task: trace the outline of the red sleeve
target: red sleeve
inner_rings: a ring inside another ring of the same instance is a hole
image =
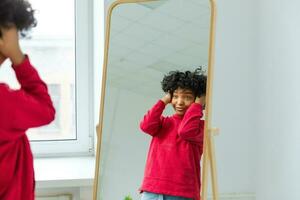
[[[54,120],[55,112],[52,102],[48,93],[47,87],[45,83],[41,80],[37,72],[30,62],[27,56],[24,60],[20,65],[16,66],[12,66],[15,71],[16,76],[22,88],[18,90],[12,90],[4,84],[0,84],[0,105],[1,109],[0,116],[0,127],[10,129],[18,129],[25,130],[29,128],[45,125],[49,123]]]
[[[183,139],[192,142],[202,145],[203,139],[204,125],[204,121],[200,119],[203,115],[202,111],[202,107],[201,105],[197,103],[193,103],[188,109],[185,114],[181,123],[178,130],[178,135]]]
[[[147,113],[144,117],[142,121],[140,123],[140,127],[142,131],[153,136],[158,133],[162,125],[164,118],[162,115],[164,108],[165,110],[165,105],[163,101],[159,100]]]

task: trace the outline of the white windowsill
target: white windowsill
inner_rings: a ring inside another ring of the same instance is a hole
[[[71,157],[49,158],[36,158],[34,161],[35,170],[36,188],[51,188],[74,187],[82,187],[93,186],[93,182],[95,170],[95,157],[90,156],[88,157]]]

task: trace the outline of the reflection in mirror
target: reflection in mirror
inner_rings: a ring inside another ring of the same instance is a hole
[[[193,71],[200,66],[208,66],[208,54],[210,15],[210,0],[165,0],[163,1],[151,1],[140,3],[126,3],[117,5],[112,12],[109,35],[110,39],[107,62],[107,68],[103,114],[101,148],[97,195],[97,200],[122,200],[129,195],[135,200],[140,199],[139,189],[142,185],[149,146],[152,138],[140,130],[140,122],[147,111],[160,99],[165,95],[161,88],[161,82],[165,74],[175,70],[184,71],[188,70]],[[172,106],[168,105],[164,111],[163,116],[170,116],[174,114]],[[160,165],[155,170],[161,170]],[[195,180],[197,177],[189,177]]]

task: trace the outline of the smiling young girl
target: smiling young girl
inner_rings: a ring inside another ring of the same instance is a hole
[[[177,71],[173,71],[166,75],[162,82],[162,88],[166,95],[157,102],[146,114],[140,124],[140,127],[142,131],[152,136],[151,144],[149,148],[144,177],[142,185],[140,189],[142,193],[142,200],[200,200],[200,162],[203,149],[203,138],[204,122],[201,118],[205,102],[206,84],[206,77],[200,68],[193,72],[187,71],[183,72]],[[169,103],[174,107],[175,115],[165,117],[162,114],[165,108]]]

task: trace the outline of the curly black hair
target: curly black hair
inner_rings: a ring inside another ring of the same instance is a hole
[[[194,72],[188,71],[183,72],[176,70],[178,71],[172,71],[165,75],[162,81],[161,80],[162,89],[165,93],[169,92],[172,96],[174,92],[174,91],[179,88],[184,89],[188,89],[192,91],[196,97],[200,97],[206,94],[206,87],[207,77],[205,74],[205,72],[202,67],[198,67]]]
[[[14,25],[20,32],[21,36],[26,36],[26,32],[31,29],[31,28],[36,26],[37,23],[33,13],[35,12],[32,8],[30,3],[26,0],[0,0],[0,27],[3,28],[8,28]],[[2,35],[1,30],[0,32],[0,38]]]

